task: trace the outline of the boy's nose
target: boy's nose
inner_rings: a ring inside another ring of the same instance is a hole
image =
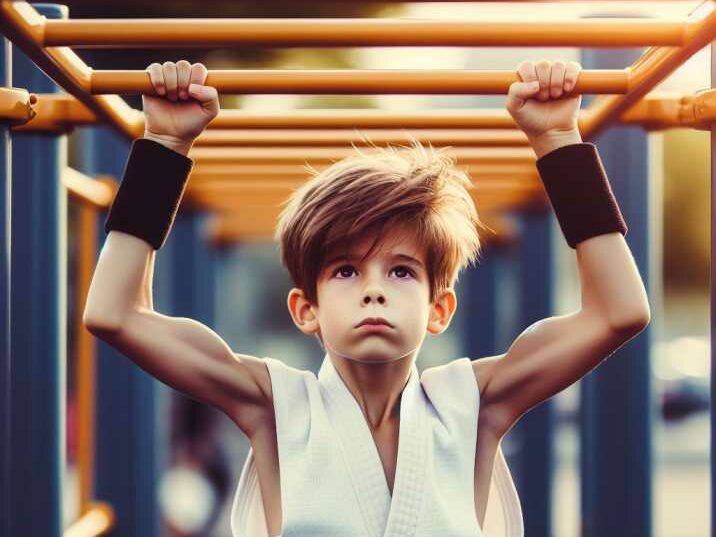
[[[376,289],[372,289],[367,291],[366,292],[363,300],[365,304],[372,302],[370,301],[375,301],[381,304],[385,303],[385,298],[382,292]]]

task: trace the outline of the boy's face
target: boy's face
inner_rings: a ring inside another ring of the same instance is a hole
[[[370,247],[372,236],[357,243],[347,259],[338,257],[345,252],[331,251],[317,281],[318,307],[305,301],[300,290],[294,288],[289,295],[289,308],[299,329],[308,334],[319,333],[328,352],[343,357],[365,362],[383,362],[395,360],[417,352],[423,341],[427,331],[434,334],[442,332],[447,326],[455,310],[456,302],[454,291],[450,288],[430,304],[428,275],[424,253],[408,233],[394,232],[378,245],[371,256],[361,263],[360,259]],[[368,317],[384,318],[390,326],[358,326]]]

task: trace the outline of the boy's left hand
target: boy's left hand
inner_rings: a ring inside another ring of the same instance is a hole
[[[581,102],[581,94],[573,95],[569,94],[575,85],[582,67],[578,62],[570,62],[542,60],[538,62],[525,61],[520,64],[517,70],[522,82],[515,82],[510,86],[506,103],[506,108],[520,129],[524,131],[530,141],[533,145],[542,139],[578,133],[578,118]],[[529,83],[537,81],[538,85],[532,87]]]

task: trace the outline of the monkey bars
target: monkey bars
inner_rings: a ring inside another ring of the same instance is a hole
[[[539,21],[488,21],[369,19],[317,19],[51,20],[39,15],[29,3],[0,0],[0,30],[70,95],[34,95],[21,88],[0,88],[0,117],[18,124],[12,131],[66,131],[77,125],[106,121],[129,139],[143,135],[145,117],[116,94],[153,93],[147,72],[92,70],[68,47],[119,47],[311,46],[566,46],[605,47],[652,46],[637,62],[621,70],[583,70],[574,92],[603,94],[580,113],[579,128],[587,141],[616,121],[657,129],[679,126],[708,129],[716,116],[716,95],[712,90],[689,95],[647,95],[667,76],[716,37],[716,19],[713,2],[708,1],[684,20],[595,19]],[[505,110],[436,110],[401,113],[372,110],[295,111],[271,114],[224,109],[197,141],[190,155],[196,160],[185,203],[216,212],[206,234],[217,246],[240,240],[265,240],[274,228],[280,204],[307,177],[306,162],[320,171],[333,161],[355,153],[348,145],[364,145],[362,135],[377,144],[406,143],[406,128],[423,143],[458,146],[449,150],[474,181],[470,191],[482,220],[498,233],[486,241],[511,241],[517,233],[504,214],[511,210],[547,204],[526,139]],[[210,70],[207,82],[223,93],[505,94],[518,77],[515,71],[434,70],[430,71],[361,70]],[[79,454],[82,517],[65,530],[66,537],[99,535],[114,526],[114,514],[108,504],[94,503],[88,495],[92,469],[93,366],[86,333],[77,335],[81,431]],[[80,311],[87,293],[96,251],[96,210],[108,207],[116,192],[116,180],[90,178],[67,168],[60,177],[69,195],[82,204],[78,296]]]

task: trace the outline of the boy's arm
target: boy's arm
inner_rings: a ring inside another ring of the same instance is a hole
[[[149,244],[133,235],[111,230],[102,249],[89,291],[83,316],[83,322],[89,331],[115,348],[152,376],[198,401],[212,405],[224,411],[250,438],[269,416],[272,406],[270,380],[263,360],[249,356],[234,354],[225,342],[211,329],[192,319],[166,316],[153,310],[151,296],[152,276],[155,252]]]
[[[123,179],[105,224],[108,235],[101,252],[90,287],[82,320],[91,332],[117,349],[154,377],[193,398],[221,409],[251,438],[262,425],[271,423],[273,406],[269,374],[264,361],[250,356],[235,354],[215,332],[198,322],[187,318],[173,318],[154,311],[152,301],[152,279],[156,249],[161,247],[174,219],[192,163],[187,154],[195,138],[219,112],[218,95],[214,87],[204,86],[207,70],[202,64],[192,64],[182,61],[151,64],[147,69],[156,93],[165,97],[143,95],[146,139],[133,143]]]
[[[481,406],[485,411],[482,417],[498,435],[502,435],[509,431],[524,413],[579,380],[647,326],[650,320],[648,300],[644,286],[630,250],[621,233],[613,232],[591,237],[576,244],[576,252],[581,288],[581,306],[579,311],[565,315],[554,316],[536,322],[523,331],[504,354],[471,362],[481,393]],[[572,134],[562,139],[543,140],[533,144],[538,158],[564,145],[581,142]]]

